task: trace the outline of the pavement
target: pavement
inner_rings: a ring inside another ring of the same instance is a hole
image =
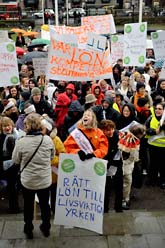
[[[39,212],[34,223],[34,240],[27,240],[23,232],[24,223],[22,214],[14,215],[0,215],[0,248],[9,248],[14,247],[22,248],[26,247],[43,248],[47,247],[50,248],[85,248],[154,248],[165,248],[165,211],[151,211],[153,212],[142,210],[129,210],[122,213],[116,213],[112,210],[110,213],[104,214],[103,235],[98,234],[94,232],[78,228],[70,228],[54,225],[52,220],[51,236],[47,238],[43,237],[39,229],[40,222],[41,224]]]
[[[103,235],[87,230],[78,228],[71,228],[54,225],[52,216],[51,236],[47,238],[43,237],[39,227],[41,223],[40,216],[40,211],[38,205],[36,206],[34,225],[34,240],[27,240],[23,231],[24,222],[22,213],[16,215],[6,214],[8,205],[8,202],[5,188],[0,190],[0,248],[28,248],[72,248],[150,248],[165,248],[165,190],[163,190],[158,187],[149,187],[145,185],[145,178],[142,189],[133,189],[133,196],[131,200],[131,205],[130,210],[125,211],[122,213],[117,213],[113,210],[114,200],[113,193],[110,202],[110,213],[104,214],[103,229]],[[23,200],[20,193],[20,206],[23,207]]]

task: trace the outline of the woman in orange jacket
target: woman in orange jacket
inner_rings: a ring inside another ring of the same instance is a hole
[[[84,161],[85,159],[89,159],[93,157],[102,158],[104,158],[108,151],[108,141],[106,137],[101,129],[97,128],[97,124],[96,117],[94,113],[91,109],[87,109],[84,113],[82,118],[79,123],[77,128],[73,130],[64,143],[65,148],[67,153],[78,154],[81,160]]]

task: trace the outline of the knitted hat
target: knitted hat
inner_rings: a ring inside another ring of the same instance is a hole
[[[85,104],[92,103],[96,102],[97,99],[96,98],[94,95],[95,94],[89,94],[85,96]]]
[[[3,113],[4,112],[15,106],[13,101],[8,101],[4,107]]]
[[[48,131],[52,131],[53,127],[51,123],[47,120],[46,119],[43,119],[42,118],[41,123]]]
[[[26,108],[24,108],[24,110],[25,114],[29,114],[33,112],[36,112],[35,106],[32,104]]]
[[[25,101],[27,101],[30,97],[30,92],[28,91],[24,91],[20,93],[22,97],[24,100]]]
[[[145,89],[145,84],[141,82],[137,82],[136,87],[137,92],[139,89],[144,87]]]
[[[139,107],[143,107],[144,105],[148,103],[148,99],[145,97],[141,97],[143,98],[139,98],[137,102],[137,104]]]
[[[102,104],[105,100],[108,104],[109,103],[110,106],[112,106],[114,102],[113,98],[109,96],[107,96],[102,100]]]
[[[34,87],[31,92],[31,96],[34,96],[40,94],[41,96],[41,91],[38,87]]]

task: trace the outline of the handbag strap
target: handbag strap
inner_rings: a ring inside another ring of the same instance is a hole
[[[42,143],[43,139],[43,134],[41,140],[39,144],[35,150],[32,155],[28,160],[24,166],[20,171],[19,173],[20,175],[27,166],[32,159],[35,155]]]

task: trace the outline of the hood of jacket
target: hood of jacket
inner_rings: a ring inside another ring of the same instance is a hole
[[[69,112],[75,112],[73,111],[78,112],[84,112],[84,110],[82,106],[78,100],[74,100],[76,101],[72,101],[69,107],[68,113]]]

